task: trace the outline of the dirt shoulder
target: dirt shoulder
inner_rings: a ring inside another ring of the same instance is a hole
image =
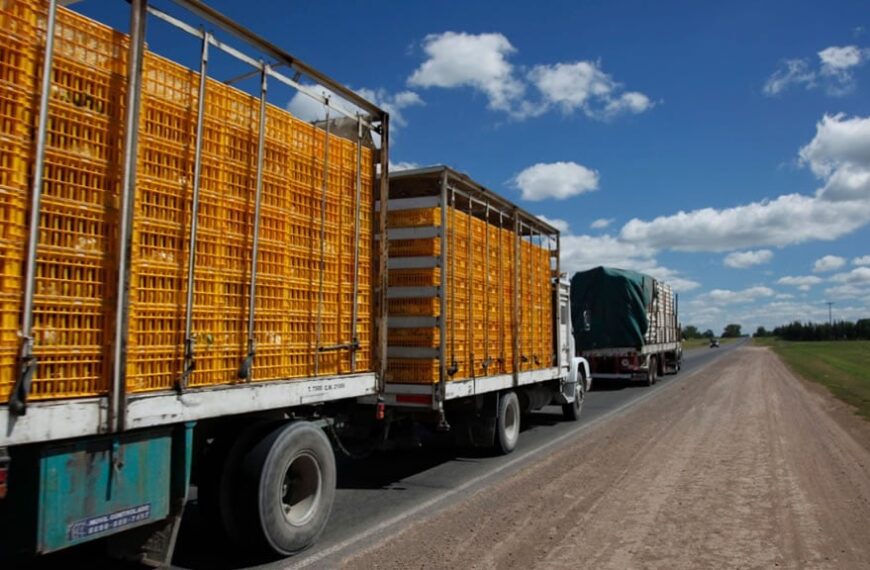
[[[520,472],[431,517],[409,524],[403,531],[344,561],[345,568],[632,568],[771,567],[864,568],[870,556],[870,451],[831,417],[818,393],[812,393],[769,350],[741,347],[727,361],[665,388],[656,396],[585,433],[581,439]]]

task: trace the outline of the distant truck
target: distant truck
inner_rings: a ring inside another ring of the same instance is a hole
[[[577,355],[586,359],[590,367],[593,381],[621,379],[642,382],[651,387],[663,374],[676,373],[681,369],[682,354],[681,333],[678,315],[678,300],[670,286],[643,273],[607,267],[598,267],[585,271],[576,273],[571,280],[571,301],[573,329]]]

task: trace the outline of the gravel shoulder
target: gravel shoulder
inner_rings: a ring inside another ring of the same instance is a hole
[[[826,396],[805,386],[768,349],[748,347],[735,350],[731,357],[666,387],[653,397],[584,432],[579,439],[508,478],[434,514],[406,525],[402,531],[342,561],[345,568],[642,568],[761,567],[865,568],[870,558],[870,451],[862,429],[844,429],[850,418],[833,416]]]

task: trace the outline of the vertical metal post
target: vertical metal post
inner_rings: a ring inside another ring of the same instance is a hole
[[[456,235],[457,231],[456,212],[455,189],[451,189],[450,204],[450,215],[452,219],[452,223],[450,231],[450,264],[451,266],[449,274],[450,280],[450,318],[451,340],[451,350],[450,375],[456,374],[458,367],[455,357],[456,332],[455,334],[456,320],[456,285],[455,281],[456,271]],[[446,240],[442,243],[447,244]]]
[[[507,365],[505,359],[505,345],[504,340],[505,336],[504,307],[504,282],[505,276],[503,260],[503,212],[499,210],[498,254],[498,264],[499,286],[498,298],[499,314],[499,357],[502,365],[505,369]]]
[[[137,154],[142,68],[144,56],[145,30],[147,14],[147,0],[131,0],[131,36],[128,63],[128,83],[126,111],[122,198],[119,243],[118,278],[116,291],[115,330],[112,383],[109,400],[109,428],[113,431],[123,431],[125,427],[126,389],[125,376],[127,343],[129,319],[129,291],[133,212],[135,200]]]
[[[315,376],[319,376],[319,362],[321,347],[324,275],[325,271],[325,230],[328,184],[329,149],[330,126],[329,117],[329,107],[326,108],[325,123],[324,154],[321,201],[319,277],[318,304],[316,326],[315,359],[315,368],[314,372]],[[381,238],[386,239],[386,234],[383,234]],[[382,202],[382,207],[386,202]]]
[[[440,280],[439,299],[440,305],[438,323],[439,328],[440,384],[438,392],[436,405],[443,408],[443,403],[446,398],[446,388],[448,379],[446,345],[447,297],[447,247],[448,243],[447,234],[448,225],[447,220],[448,205],[447,196],[447,172],[445,168],[441,173],[440,188],[440,221],[441,225],[439,262],[440,272]]]
[[[519,212],[515,208],[513,217],[514,237],[514,264],[513,279],[514,305],[515,309],[512,313],[512,331],[514,351],[513,357],[514,367],[514,385],[518,387],[519,375],[520,351],[520,342],[519,333],[521,322],[521,297],[519,273],[521,266]]]
[[[489,353],[489,256],[489,236],[490,232],[489,217],[489,201],[485,203],[485,232],[484,248],[485,252],[484,265],[485,272],[484,289],[484,362],[483,366],[485,374],[488,375],[488,369],[490,360]]]
[[[264,153],[266,118],[266,107],[267,81],[269,66],[261,62],[261,86],[259,112],[259,124],[256,181],[255,204],[251,268],[251,276],[249,298],[247,336],[248,352],[238,372],[238,377],[249,383],[252,378],[253,361],[256,351],[256,346],[254,332],[258,260],[259,234],[263,185]]]
[[[379,400],[383,400],[385,389],[385,378],[387,362],[387,315],[388,311],[386,294],[388,283],[387,257],[389,253],[389,241],[387,237],[387,219],[389,192],[389,114],[384,112],[381,116],[381,146],[379,154],[381,176],[380,181],[379,198],[381,206],[379,213],[378,229],[382,239],[379,240],[380,253],[378,264],[379,285],[378,292],[378,305],[380,309],[380,314],[376,319],[376,335],[377,341],[375,354],[379,381]]]
[[[356,163],[354,233],[353,278],[353,287],[351,329],[350,368],[351,373],[355,372],[356,364],[356,353],[359,347],[359,343],[357,331],[358,311],[359,271],[360,228],[361,224],[360,218],[361,204],[361,171],[362,149],[362,123],[358,114],[357,119],[357,146]]]
[[[37,129],[36,152],[31,192],[32,199],[25,273],[25,285],[22,314],[22,335],[23,339],[20,355],[20,369],[9,400],[9,409],[12,414],[23,416],[26,412],[26,404],[37,365],[37,360],[33,353],[34,342],[32,329],[36,272],[36,258],[39,235],[39,225],[47,135],[49,103],[51,91],[51,72],[55,35],[57,0],[50,0],[46,26],[46,37],[41,90],[39,120]]]
[[[476,374],[474,347],[473,296],[474,289],[473,258],[474,237],[473,232],[472,200],[468,196],[467,215],[467,233],[468,237],[467,244],[467,301],[467,335],[466,340],[467,352],[467,356],[470,368],[470,377],[474,378]]]
[[[194,168],[191,224],[190,231],[185,322],[185,341],[184,368],[178,384],[178,390],[184,390],[187,386],[190,375],[195,370],[194,349],[195,340],[192,334],[192,321],[195,280],[194,282],[201,180],[201,161],[203,142],[204,119],[207,77],[208,54],[210,34],[204,31],[201,52],[200,79],[199,83]]]

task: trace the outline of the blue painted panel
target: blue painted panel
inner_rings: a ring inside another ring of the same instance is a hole
[[[92,439],[43,449],[40,459],[40,496],[38,520],[37,551],[48,552],[160,520],[166,517],[169,513],[172,454],[172,429],[164,429]]]

